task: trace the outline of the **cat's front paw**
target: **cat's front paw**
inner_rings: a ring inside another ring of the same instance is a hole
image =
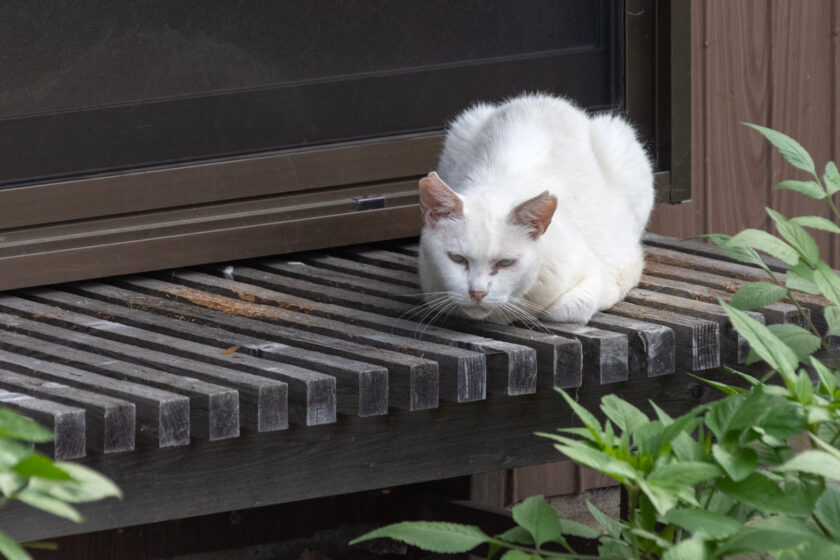
[[[542,314],[541,319],[549,322],[568,323],[587,324],[597,310],[597,306],[593,302],[575,301],[569,301],[565,302],[561,300],[547,308]]]

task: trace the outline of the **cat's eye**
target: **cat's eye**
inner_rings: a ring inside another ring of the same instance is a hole
[[[507,268],[512,266],[516,263],[516,259],[503,259],[496,262],[496,267],[501,268]]]
[[[458,264],[466,264],[467,260],[464,256],[452,253],[448,253],[448,257],[454,262]]]

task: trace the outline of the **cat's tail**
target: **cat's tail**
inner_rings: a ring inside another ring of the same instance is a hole
[[[592,117],[590,127],[590,138],[591,146],[607,184],[616,196],[624,197],[630,205],[642,229],[646,223],[654,202],[653,176],[651,164],[632,126],[620,117],[608,114],[603,114]]]

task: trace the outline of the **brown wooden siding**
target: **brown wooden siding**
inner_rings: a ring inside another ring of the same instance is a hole
[[[819,170],[828,159],[840,160],[840,115],[837,108],[840,101],[840,54],[837,41],[840,34],[840,0],[692,0],[692,201],[679,206],[658,205],[648,229],[654,232],[682,237],[710,232],[734,233],[746,227],[768,228],[769,222],[763,207],[770,206],[787,215],[826,214],[825,204],[791,192],[776,191],[772,186],[784,179],[805,177],[785,163],[758,134],[740,123],[751,122],[778,129],[793,137],[812,153]],[[824,254],[831,257],[836,267],[840,260],[840,241],[816,233]]]

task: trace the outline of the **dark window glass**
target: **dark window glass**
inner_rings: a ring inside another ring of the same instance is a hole
[[[581,0],[478,1],[322,0],[246,1],[177,0],[40,1],[0,3],[0,154],[0,186],[309,145],[440,129],[445,121],[474,100],[502,98],[526,89],[561,92],[592,108],[618,107],[622,102],[620,2]]]

